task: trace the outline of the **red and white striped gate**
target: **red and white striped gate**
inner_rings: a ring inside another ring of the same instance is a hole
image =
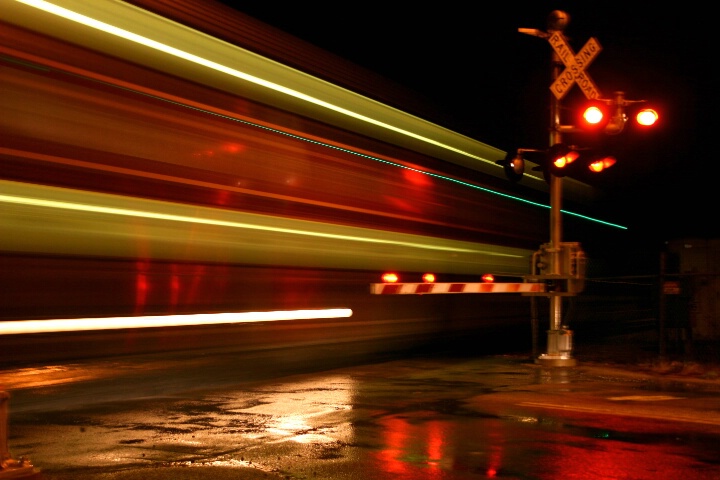
[[[480,283],[377,283],[371,284],[371,294],[441,294],[464,293],[542,293],[546,291],[544,283],[489,283],[484,282]]]

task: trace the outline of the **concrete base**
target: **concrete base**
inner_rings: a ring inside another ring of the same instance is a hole
[[[539,365],[546,367],[573,367],[577,365],[577,360],[573,358],[559,355],[555,355],[543,354],[538,357],[536,361]]]
[[[0,480],[10,479],[15,480],[39,480],[42,478],[40,472],[34,468],[32,464],[25,459],[16,460],[11,457],[8,446],[8,407],[9,393],[0,389]]]
[[[42,473],[26,462],[17,462],[14,460],[8,460],[0,469],[0,480],[10,479],[15,480],[42,480]]]

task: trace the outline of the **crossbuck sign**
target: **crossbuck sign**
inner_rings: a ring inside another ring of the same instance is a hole
[[[572,50],[560,32],[554,32],[548,39],[550,44],[566,68],[555,80],[551,86],[551,90],[558,100],[562,99],[576,82],[587,99],[594,99],[600,97],[599,90],[585,70],[600,52],[601,47],[598,41],[594,38],[590,38],[583,48],[576,55]]]

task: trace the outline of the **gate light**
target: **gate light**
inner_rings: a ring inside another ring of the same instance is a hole
[[[426,283],[435,283],[436,278],[434,274],[430,273],[425,273],[422,278],[423,282]]]
[[[382,282],[385,283],[397,283],[399,279],[398,275],[395,273],[386,273],[382,275]]]

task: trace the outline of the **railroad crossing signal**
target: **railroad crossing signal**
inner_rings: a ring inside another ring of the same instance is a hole
[[[561,100],[575,83],[577,84],[585,96],[590,99],[600,98],[600,92],[589,75],[585,70],[596,57],[602,49],[598,41],[594,38],[590,38],[583,48],[576,55],[571,49],[561,32],[556,31],[551,34],[548,39],[551,46],[565,66],[565,70],[557,77],[551,86],[551,90],[557,99]]]

